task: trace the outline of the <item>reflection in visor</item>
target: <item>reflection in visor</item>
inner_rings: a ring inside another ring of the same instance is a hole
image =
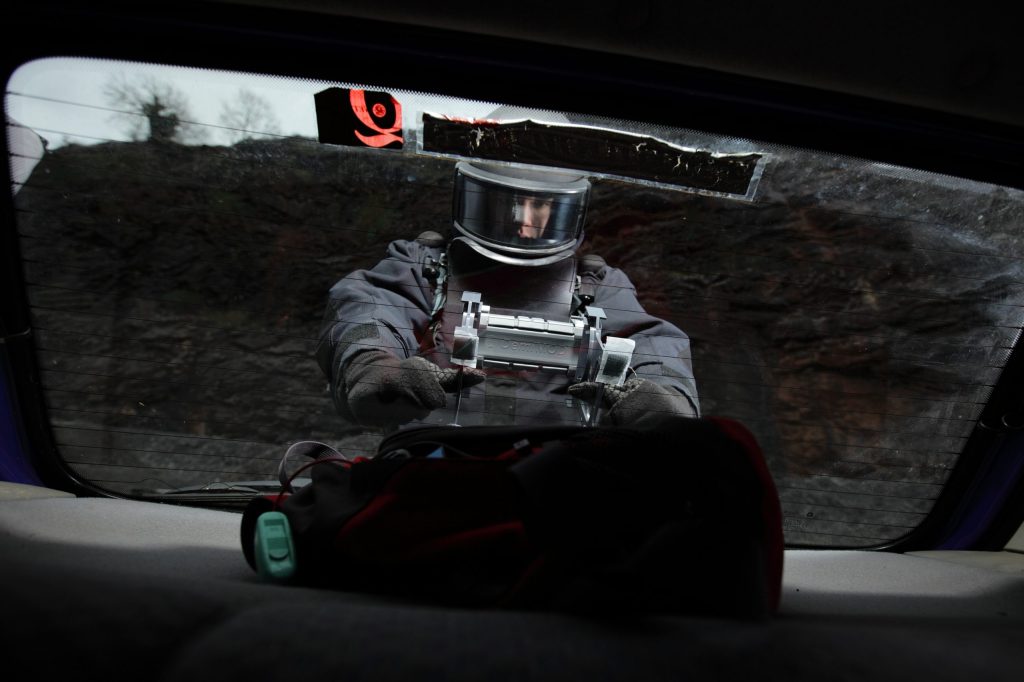
[[[456,179],[455,219],[464,230],[488,242],[522,248],[549,248],[574,243],[579,235],[584,219],[586,192],[532,192],[486,184],[460,174]]]
[[[511,221],[517,228],[517,236],[521,239],[537,239],[543,237],[552,213],[554,200],[549,197],[522,195],[514,195],[513,200]]]

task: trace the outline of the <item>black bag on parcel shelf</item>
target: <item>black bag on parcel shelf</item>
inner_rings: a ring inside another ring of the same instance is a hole
[[[257,516],[274,508],[286,514],[293,534],[299,584],[401,596],[453,605],[593,611],[628,611],[762,617],[776,611],[781,589],[783,543],[778,494],[754,437],[732,420],[677,418],[652,431],[598,427],[425,427],[396,432],[380,443],[377,456],[350,463],[330,461],[311,467],[311,482],[291,495],[254,498],[243,516],[241,534],[246,558],[254,569],[253,535]]]

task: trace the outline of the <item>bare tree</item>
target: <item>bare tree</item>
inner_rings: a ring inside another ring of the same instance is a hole
[[[104,87],[104,94],[109,105],[119,111],[118,118],[123,120],[132,139],[160,142],[198,143],[204,141],[207,132],[199,125],[194,123],[185,94],[174,86],[151,76],[141,76],[129,78],[123,74],[117,74]]]
[[[280,134],[280,124],[269,102],[264,98],[247,89],[240,89],[237,96],[233,101],[223,103],[219,121],[224,128],[230,144],[235,144],[246,139],[253,139]]]

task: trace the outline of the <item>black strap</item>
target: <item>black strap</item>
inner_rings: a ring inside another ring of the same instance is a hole
[[[552,441],[565,439],[586,429],[581,425],[561,425],[524,427],[520,425],[496,426],[470,426],[458,427],[423,425],[403,429],[391,434],[381,441],[378,447],[378,455],[382,456],[399,449],[415,451],[420,444],[440,444],[459,452],[465,452],[480,457],[497,456],[525,441],[532,446],[540,446]]]

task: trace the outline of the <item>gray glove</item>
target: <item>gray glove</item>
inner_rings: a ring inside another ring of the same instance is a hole
[[[687,397],[677,390],[659,385],[651,381],[633,377],[624,382],[622,386],[605,386],[600,407],[608,410],[603,421],[615,426],[640,427],[654,427],[666,419],[674,417],[697,417],[697,411]],[[595,382],[582,382],[569,387],[568,392],[581,401],[592,404],[597,393],[599,384]]]
[[[444,369],[421,357],[400,359],[384,351],[373,350],[362,352],[354,356],[345,369],[343,377],[349,411],[358,423],[375,426],[395,425],[426,417],[431,411],[446,406],[446,394],[460,390],[459,369]],[[467,369],[462,372],[461,388],[466,388],[484,381],[485,375],[480,370]]]

